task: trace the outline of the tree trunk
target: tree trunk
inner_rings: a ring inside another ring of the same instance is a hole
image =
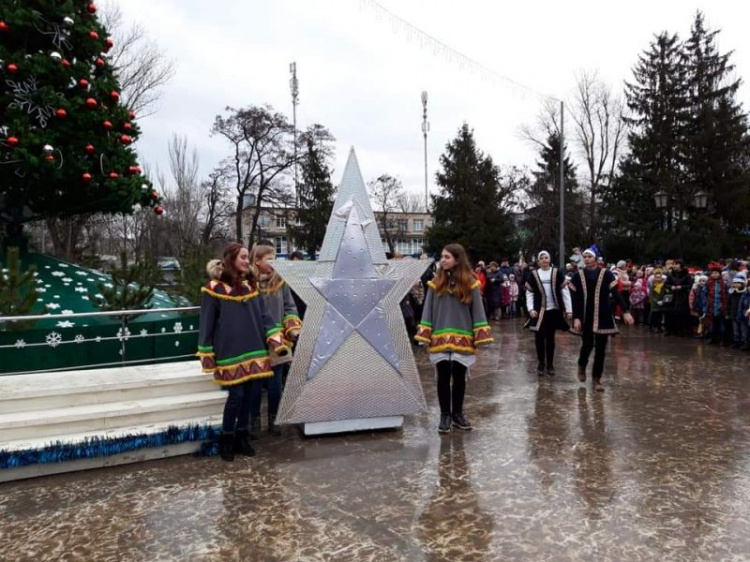
[[[237,241],[242,242],[243,238],[243,227],[242,223],[243,205],[243,200],[244,198],[242,194],[240,194],[237,199],[236,210],[236,235]]]

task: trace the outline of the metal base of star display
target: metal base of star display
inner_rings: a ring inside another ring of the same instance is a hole
[[[403,427],[404,416],[389,416],[385,417],[357,419],[337,421],[308,423],[302,424],[303,433],[308,436],[327,434],[377,430],[384,429],[398,429]]]
[[[307,304],[303,327],[280,406],[277,424],[305,424],[305,434],[331,433],[373,429],[377,427],[401,427],[404,416],[418,414],[427,407],[401,310],[400,303],[428,266],[426,261],[386,260],[381,240],[353,149],[348,160],[318,262],[276,262],[275,267],[287,283]]]

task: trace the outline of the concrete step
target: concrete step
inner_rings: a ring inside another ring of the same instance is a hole
[[[28,439],[45,439],[56,436],[92,432],[100,433],[111,429],[142,426],[154,423],[221,414],[226,398],[226,393],[218,389],[211,391],[118,402],[107,402],[77,406],[7,413],[0,414],[0,443]]]
[[[120,402],[184,394],[193,394],[203,391],[212,392],[218,388],[212,383],[212,377],[201,372],[197,360],[176,363],[108,369],[85,370],[0,377],[0,414],[46,410],[106,402]]]

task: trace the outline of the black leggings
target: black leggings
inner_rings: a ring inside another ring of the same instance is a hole
[[[595,353],[592,378],[596,380],[601,379],[603,372],[608,334],[595,334],[591,331],[583,331],[582,338],[582,345],[578,362],[578,365],[585,368],[588,362],[591,351],[595,349]]]
[[[463,404],[466,382],[466,376],[467,368],[460,363],[455,361],[444,360],[437,363],[436,367],[437,371],[437,389],[441,412],[444,414],[459,414],[463,412]],[[453,380],[453,387],[451,393],[451,376]],[[451,396],[452,398],[452,409],[451,406]]]
[[[560,325],[560,311],[555,309],[550,309],[545,312],[543,321],[539,328],[535,333],[535,341],[538,363],[551,369],[554,365],[555,339],[556,326]]]

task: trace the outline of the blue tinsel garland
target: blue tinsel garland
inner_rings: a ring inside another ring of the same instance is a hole
[[[109,439],[104,439],[96,437],[76,443],[64,443],[59,441],[38,449],[11,451],[0,451],[0,469],[16,468],[39,464],[55,463],[110,456],[140,449],[172,445],[188,442],[202,441],[200,449],[196,454],[200,456],[212,456],[218,452],[218,440],[221,430],[211,426],[198,424],[180,428],[173,425],[162,432],[151,434],[137,434]]]

